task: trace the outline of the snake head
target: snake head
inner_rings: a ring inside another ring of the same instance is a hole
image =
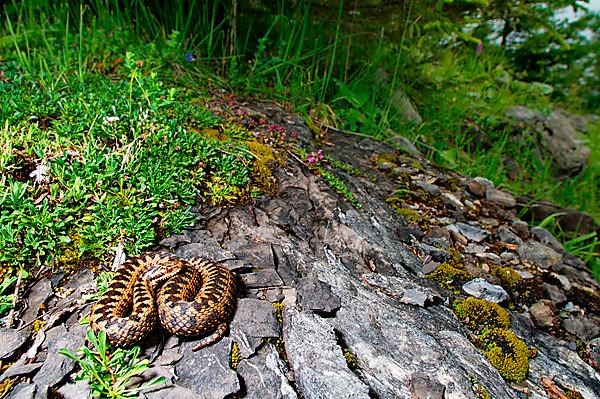
[[[157,287],[167,280],[180,272],[184,265],[181,260],[174,258],[166,258],[156,262],[149,262],[147,268],[142,277],[143,280],[150,282],[153,288]]]

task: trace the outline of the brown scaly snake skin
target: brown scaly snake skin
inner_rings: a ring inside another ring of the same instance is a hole
[[[231,271],[216,261],[199,259],[184,260],[164,252],[158,252],[134,258],[124,263],[117,271],[107,290],[99,301],[93,306],[91,314],[91,327],[96,334],[102,330],[106,331],[108,341],[115,346],[129,346],[139,341],[152,331],[158,318],[162,326],[171,333],[183,336],[209,335],[198,343],[192,350],[197,350],[218,341],[227,330],[227,323],[235,311],[235,279]]]

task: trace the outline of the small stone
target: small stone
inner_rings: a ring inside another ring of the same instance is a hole
[[[563,320],[563,326],[567,331],[581,339],[585,342],[589,341],[600,333],[600,326],[587,318],[583,317],[569,317]]]
[[[426,192],[432,196],[438,196],[442,193],[439,187],[435,185],[422,181],[415,181],[413,184],[418,188],[422,189]]]
[[[502,259],[497,255],[493,253],[486,253],[488,252],[484,253],[476,254],[477,257],[488,260],[495,264],[499,265],[502,263]]]
[[[279,286],[283,285],[283,281],[275,269],[265,269],[263,270],[259,270],[255,272],[242,274],[240,276],[242,281],[246,288],[255,288],[272,287]]]
[[[514,253],[505,251],[505,252],[500,253],[501,260],[508,261],[516,260],[517,258],[517,257]]]
[[[452,255],[448,251],[426,244],[418,242],[414,245],[425,253],[431,256],[434,261],[442,263],[447,261],[451,259]]]
[[[272,344],[267,344],[259,350],[256,356],[241,361],[237,368],[237,372],[243,379],[247,392],[244,397],[247,399],[261,399],[265,398],[282,399],[296,399],[297,395],[287,380],[285,366],[279,358],[277,351]]]
[[[569,291],[570,290],[572,286],[570,281],[568,277],[555,273],[551,273],[550,276],[557,280],[562,286],[562,287],[565,291]]]
[[[471,241],[480,242],[487,238],[489,234],[487,231],[472,225],[465,223],[461,222],[457,222],[455,225],[463,236],[464,236]]]
[[[552,249],[536,241],[529,240],[519,247],[518,251],[517,251],[522,260],[527,260],[544,269],[548,269],[553,266],[558,264],[562,261],[562,256]]]
[[[402,297],[400,298],[400,302],[407,304],[420,306],[421,307],[425,307],[425,305],[428,300],[432,300],[432,297],[426,293],[420,290],[414,289],[407,289],[404,293]]]
[[[176,363],[181,360],[183,356],[177,348],[171,348],[169,349],[165,349],[161,355],[157,358],[156,363],[159,365],[165,366],[172,365]]]
[[[424,273],[422,274],[428,274],[434,271],[440,264],[439,262],[431,261],[424,264],[422,272]]]
[[[409,139],[394,132],[395,134],[391,136],[391,142],[400,149],[404,151],[409,154],[420,155],[421,153],[415,145]],[[421,124],[420,115],[416,122]],[[414,112],[418,115],[418,113]],[[414,118],[409,118],[412,119]]]
[[[485,190],[496,187],[495,186],[494,183],[488,179],[483,177],[477,176],[472,180],[482,185],[487,189]]]
[[[412,374],[410,378],[410,386],[413,399],[443,399],[445,396],[445,386],[436,380],[432,379],[430,375],[420,371],[417,371]]]
[[[409,224],[411,225],[397,227],[395,231],[399,240],[405,243],[410,243],[414,240],[419,240],[425,235],[419,226],[415,224]]]
[[[501,241],[508,244],[513,244],[522,245],[522,239],[516,234],[507,226],[506,225],[502,225],[498,227],[497,232],[498,235],[500,240]]]
[[[3,337],[0,341],[0,359],[4,359],[9,357],[13,355],[17,350],[21,348],[23,344],[27,341],[30,333],[27,329],[20,330],[7,328],[0,328],[0,337]]]
[[[486,190],[486,197],[488,200],[507,208],[512,208],[516,205],[516,201],[514,197],[510,194],[500,190],[492,188]]]
[[[17,364],[20,362],[17,362],[4,371],[4,372],[0,377],[0,382],[10,377],[24,375],[29,374],[37,370],[41,367],[43,363],[41,362],[26,364]]]
[[[466,253],[475,254],[483,254],[490,248],[486,247],[488,246],[471,243],[470,243],[465,247],[465,251]]]
[[[529,238],[529,227],[527,223],[523,221],[519,220],[513,222],[511,228],[518,234],[520,238],[525,239]]]
[[[472,193],[474,195],[480,198],[482,198],[485,194],[486,190],[486,186],[478,181],[472,180],[468,182],[467,187],[468,191]]]
[[[535,326],[542,329],[547,329],[551,328],[554,324],[554,310],[551,304],[547,301],[539,301],[532,305],[529,310],[532,320]]]
[[[486,300],[491,302],[498,303],[502,302],[510,297],[508,294],[501,286],[492,284],[481,278],[476,278],[464,284],[462,288],[466,293],[477,298]]]
[[[331,287],[313,277],[308,277],[300,279],[296,288],[301,307],[305,310],[311,310],[317,314],[331,316],[340,308],[341,304],[340,298],[331,291]]]
[[[432,229],[426,233],[423,239],[424,242],[430,245],[443,248],[449,248],[451,244],[450,241],[450,233],[447,228],[443,227],[438,227]]]
[[[553,249],[557,252],[561,254],[566,252],[564,248],[560,242],[547,230],[541,227],[531,227],[531,233],[533,238],[545,245]]]
[[[460,200],[455,195],[450,193],[446,192],[442,193],[442,199],[444,199],[446,203],[453,206],[456,210],[463,210],[464,206]]]
[[[549,298],[555,306],[559,306],[567,301],[567,298],[564,292],[559,288],[554,285],[553,285],[545,283],[542,284],[547,293]]]
[[[526,279],[531,279],[535,277],[533,274],[525,270],[519,270],[515,269],[515,271],[519,274],[521,278]]]

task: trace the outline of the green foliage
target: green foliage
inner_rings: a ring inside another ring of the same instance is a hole
[[[9,276],[11,277],[5,275],[0,285],[0,317],[2,316],[13,307],[14,294],[5,294],[5,290],[6,291],[17,281],[18,277],[16,276]],[[27,278],[28,274],[26,271],[21,269],[18,273],[20,273],[21,278]]]
[[[473,278],[473,277],[470,273],[460,268],[453,266],[448,263],[441,263],[435,270],[425,276],[428,278],[437,281],[441,286],[447,289],[461,285]]]
[[[130,381],[132,377],[138,376],[148,369],[148,360],[138,360],[140,348],[136,346],[128,350],[118,349],[114,350],[107,344],[105,331],[101,331],[97,336],[89,329],[86,336],[92,345],[92,350],[85,346],[81,347],[76,353],[64,348],[59,350],[59,353],[77,362],[81,368],[76,380],[89,380],[94,397],[111,398],[117,399],[137,397],[142,390],[152,388],[165,382],[165,377],[156,377],[138,386],[131,387]]]

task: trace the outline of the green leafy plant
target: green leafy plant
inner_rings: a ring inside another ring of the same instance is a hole
[[[148,369],[148,360],[138,360],[140,348],[136,346],[127,350],[121,349],[113,350],[106,341],[106,334],[103,330],[97,336],[89,329],[86,337],[92,345],[91,349],[83,345],[76,353],[64,348],[60,349],[59,353],[77,362],[80,366],[81,370],[76,379],[81,380],[89,380],[93,395],[97,397],[116,399],[137,397],[138,393],[143,390],[155,387],[167,381],[163,376],[156,377],[147,382],[134,387],[130,386],[130,381],[134,376],[138,376]]]
[[[2,316],[9,310],[13,307],[14,294],[3,294],[8,289],[18,280],[18,276],[12,276],[10,277],[5,277],[0,285],[0,316]],[[21,278],[28,278],[28,273],[23,269],[18,272]]]

